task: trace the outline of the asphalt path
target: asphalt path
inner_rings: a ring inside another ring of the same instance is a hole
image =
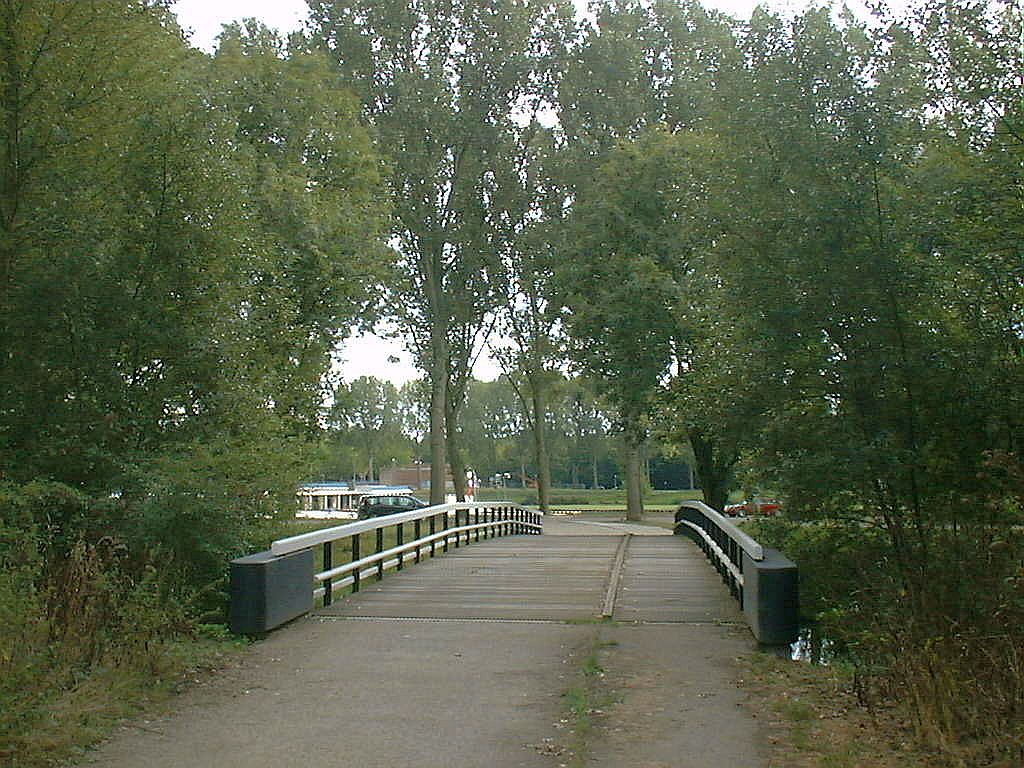
[[[80,764],[110,768],[266,768],[297,765],[332,767],[418,766],[424,768],[550,768],[574,764],[647,768],[766,764],[762,738],[737,686],[737,661],[755,645],[725,587],[692,542],[655,526],[549,517],[543,536],[518,536],[478,542],[408,568],[277,631],[247,650],[238,664],[184,693],[169,716],[127,723]],[[563,694],[578,681],[580,660],[593,648],[600,649],[599,707],[585,741],[574,735]],[[612,621],[600,620],[611,604]]]

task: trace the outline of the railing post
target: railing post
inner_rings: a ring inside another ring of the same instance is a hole
[[[460,524],[460,517],[459,510],[455,508],[454,513],[454,528],[458,528]],[[461,543],[461,534],[456,532],[455,537],[455,548],[459,548]]]
[[[333,542],[325,542],[322,547],[323,553],[323,570],[330,570],[333,566]],[[332,583],[330,579],[323,580],[324,591],[323,602],[323,606],[329,606],[332,602]]]
[[[421,519],[414,520],[414,538],[417,542],[421,537]],[[418,543],[414,550],[415,554],[415,563],[419,563],[421,561],[420,552],[420,547]]]
[[[375,544],[376,548],[375,553],[379,555],[384,550],[383,533],[383,528],[378,527],[376,530],[376,537]],[[384,571],[383,561],[378,559],[377,566],[377,580],[380,581],[383,579]]]
[[[361,536],[359,533],[352,536],[351,543],[352,557],[351,561],[356,563],[361,557],[360,551],[361,549],[360,542]],[[353,583],[352,584],[352,593],[360,592],[360,582],[361,576],[358,568],[352,572]]]
[[[401,522],[396,525],[396,545],[401,546],[404,542],[404,526]],[[403,568],[403,552],[399,552],[397,555],[397,570],[401,571]]]
[[[480,515],[479,508],[475,508],[473,511],[474,524],[478,525],[480,521]],[[480,529],[476,527],[475,532],[475,541],[478,542],[480,541]],[[468,510],[467,512],[467,518],[468,516]]]
[[[429,534],[433,537],[436,532],[436,515],[431,515],[429,519]],[[430,556],[432,559],[435,555],[435,549],[436,541],[432,538],[431,537],[430,548]]]
[[[442,513],[442,530],[447,531],[449,527],[448,522],[448,510]],[[449,537],[446,533],[443,539],[443,552],[446,553],[449,551]]]

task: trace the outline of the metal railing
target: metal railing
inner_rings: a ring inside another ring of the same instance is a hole
[[[463,502],[438,505],[417,510],[354,522],[274,541],[269,554],[279,557],[321,547],[322,569],[313,574],[313,598],[322,600],[323,605],[330,605],[336,591],[351,587],[352,592],[358,592],[364,579],[373,578],[380,580],[389,569],[401,570],[410,562],[419,563],[421,558],[484,539],[513,534],[538,534],[543,532],[543,514],[509,502]],[[348,540],[350,561],[339,564],[335,562],[335,543]],[[364,555],[362,536],[374,532],[373,552]],[[386,535],[387,529],[394,529],[394,537]],[[393,546],[385,546],[385,541],[392,538]],[[411,539],[406,541],[406,533],[411,533]]]
[[[744,570],[742,556],[744,552],[754,561],[764,561],[765,554],[762,545],[745,533],[718,511],[699,501],[683,501],[676,515],[675,529],[686,526],[687,531],[702,549],[728,586],[734,597],[743,605]]]
[[[687,534],[698,544],[718,571],[736,599],[757,641],[766,645],[784,645],[795,641],[799,631],[799,594],[797,565],[776,550],[764,547],[716,510],[698,501],[687,501],[680,506],[675,515],[675,532]]]

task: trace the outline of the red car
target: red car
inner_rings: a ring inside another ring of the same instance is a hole
[[[724,514],[728,516],[743,516],[756,515],[773,516],[777,514],[781,508],[781,504],[778,500],[760,499],[752,501],[743,501],[739,503],[727,505],[724,510]]]

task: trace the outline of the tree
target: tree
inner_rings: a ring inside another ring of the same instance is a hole
[[[430,432],[432,475],[431,502],[442,502],[446,453],[445,422],[458,409],[449,406],[451,379],[459,379],[472,357],[474,340],[493,303],[493,282],[500,270],[495,254],[490,199],[495,192],[494,165],[505,150],[515,111],[528,104],[548,68],[547,55],[564,21],[572,16],[567,3],[496,2],[461,6],[425,6],[398,0],[386,3],[358,1],[352,2],[313,2],[310,7],[315,41],[336,59],[343,73],[357,86],[391,160],[392,186],[397,202],[393,235],[403,264],[394,291],[403,326],[411,333],[418,359],[431,380]]]
[[[222,32],[212,66],[225,106],[237,123],[237,140],[251,163],[247,186],[257,227],[246,267],[252,288],[246,313],[253,344],[272,357],[271,376],[249,386],[264,386],[279,412],[284,412],[314,433],[325,391],[329,354],[353,323],[372,318],[380,295],[376,288],[388,273],[391,251],[383,246],[383,232],[389,212],[380,160],[366,128],[360,123],[360,102],[322,53],[303,50],[298,39],[290,51],[273,31],[251,20],[243,26],[230,25]]]
[[[550,300],[558,251],[548,240],[553,229],[536,224],[524,226],[511,243],[506,255],[508,286],[501,326],[507,340],[506,345],[492,348],[522,404],[524,414],[533,437],[537,476],[538,501],[541,511],[547,513],[550,505],[551,465],[548,422],[551,409],[551,389],[562,377],[557,368],[561,357],[558,307]],[[530,214],[527,208],[524,218]]]
[[[332,72],[308,56],[287,64],[284,50],[263,30],[228,33],[224,54],[214,62],[188,49],[164,4],[123,0],[57,3],[33,1],[0,7],[3,210],[3,300],[0,304],[0,379],[4,388],[0,474],[18,484],[42,477],[75,488],[95,515],[60,522],[69,545],[104,526],[121,532],[140,553],[161,545],[174,556],[177,572],[191,588],[221,580],[226,555],[245,548],[266,519],[290,510],[317,426],[330,345],[364,308],[367,293],[359,264],[376,250],[364,237],[380,230],[383,210],[377,160],[353,100],[324,75]],[[279,78],[297,86],[287,93],[274,91]]]
[[[409,451],[401,431],[401,415],[399,395],[393,384],[363,375],[347,385],[343,384],[337,388],[331,414],[332,426],[344,435],[344,440],[357,442],[365,458],[365,478],[370,481],[375,480],[381,456],[404,461]]]
[[[570,442],[570,482],[574,487],[583,483],[583,477],[587,476],[591,488],[600,488],[602,484],[599,472],[599,465],[611,452],[607,444],[614,418],[592,392],[592,385],[579,376],[568,380],[563,390],[563,406],[568,438]]]
[[[675,313],[679,303],[678,277],[684,275],[689,251],[685,232],[676,221],[690,204],[688,180],[679,178],[682,146],[668,133],[654,132],[640,142],[619,146],[599,170],[592,186],[578,194],[569,224],[572,268],[562,274],[559,285],[568,331],[575,341],[571,355],[597,382],[601,392],[615,406],[626,446],[626,477],[629,519],[639,519],[642,514],[640,449],[644,443],[661,383],[672,367],[677,329]]]
[[[833,584],[826,603],[836,633],[887,671],[896,687],[911,691],[922,721],[949,740],[962,736],[958,722],[990,734],[988,722],[1011,722],[1013,708],[998,705],[982,718],[973,706],[1003,684],[996,669],[979,676],[978,668],[1020,653],[1005,612],[1013,603],[1005,591],[1020,545],[1009,533],[1021,511],[1007,485],[1019,441],[1020,324],[1019,319],[1019,161],[1013,131],[1019,86],[1006,89],[1003,57],[1021,28],[1001,26],[978,4],[941,3],[924,16],[930,23],[895,24],[878,37],[848,19],[837,24],[823,11],[809,11],[789,22],[757,12],[743,43],[751,74],[734,119],[719,132],[736,186],[722,186],[724,227],[707,260],[722,292],[719,327],[708,328],[724,350],[714,358],[747,370],[743,349],[756,353],[753,379],[765,402],[752,459],[760,477],[785,493],[790,516],[830,523],[793,532],[787,541],[804,548],[818,534],[831,556],[864,557],[874,587],[849,594],[849,583]],[[939,19],[961,19],[945,39],[930,37]],[[944,671],[941,685],[930,672],[938,663]]]

